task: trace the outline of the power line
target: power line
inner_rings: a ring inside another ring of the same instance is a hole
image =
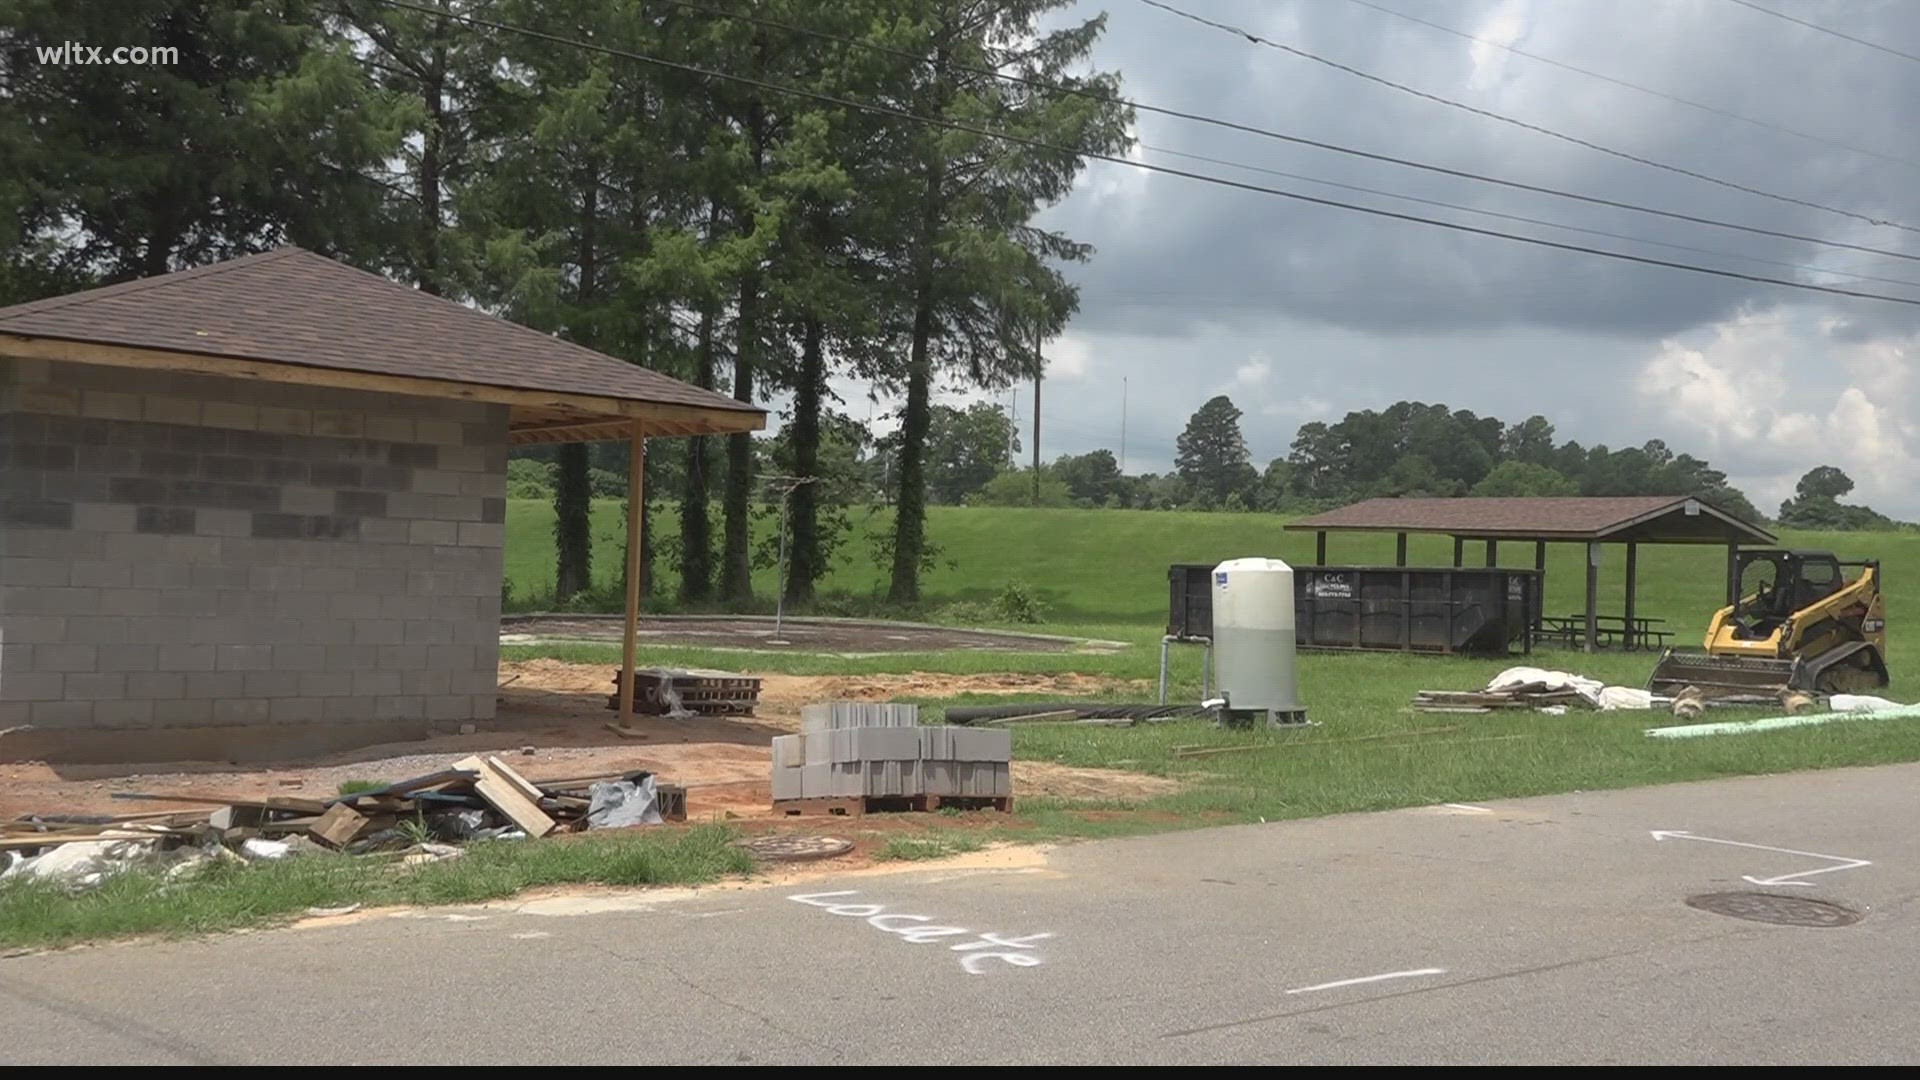
[[[1920,167],[1920,161],[1855,146],[1765,120],[1756,119],[1722,108],[1651,88],[1483,37],[1478,36],[1414,15],[1365,0],[1348,0],[1354,4],[1472,42],[1495,48],[1551,66],[1576,73],[1678,104],[1751,125],[1771,130],[1834,148],[1912,167]]]
[[[1918,262],[1919,255],[1657,208],[1472,172],[1289,134],[1216,117],[1150,104],[1142,101],[945,60],[939,65],[1032,88],[1125,106],[1129,108],[1349,156],[1507,188],[1708,226]],[[917,54],[840,35],[757,16],[726,11],[686,0],[659,0],[670,5],[719,17],[851,46],[920,63],[934,62]]]
[[[1920,229],[1900,222],[1841,209],[1814,201],[1776,193],[1626,152],[1552,129],[1411,87],[1293,46],[1262,37],[1238,27],[1189,12],[1157,0],[1140,0],[1145,4],[1200,24],[1241,37],[1252,43],[1269,47],[1426,100],[1504,123],[1625,160],[1772,200],[1827,212],[1879,226],[1884,226],[1920,233]]]
[[[1404,221],[1547,248],[1799,290],[1920,307],[1920,300],[1769,277],[1536,238],[1331,199],[1069,147],[949,120],[740,75],[713,70],[653,56],[399,0],[373,0],[385,6],[422,12],[471,26],[507,32],[708,78],[750,86],[766,91],[913,122],[1049,152],[1105,162],[1228,188],[1270,195],[1309,204],[1348,210],[1386,219]]]
[[[1741,6],[1844,40],[1912,61],[1920,62],[1920,57],[1876,42],[1846,34],[1747,0],[1730,0]]]
[[[1224,159],[1143,144],[1138,144],[1147,151],[1331,187],[1505,220],[1723,258],[1727,258],[1858,279],[1920,288],[1920,281],[1878,276],[1670,242],[1563,223],[1335,181]]]

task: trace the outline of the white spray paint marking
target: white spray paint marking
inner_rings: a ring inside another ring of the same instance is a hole
[[[1827,860],[1836,864],[1811,870],[1765,878],[1743,875],[1743,880],[1758,885],[1784,885],[1809,886],[1813,883],[1799,879],[1827,873],[1873,865],[1871,861],[1695,835],[1687,831],[1651,830],[1650,834],[1655,840],[1682,839]]]
[[[550,932],[544,931],[533,931],[531,932],[515,933],[510,936],[515,940],[534,940],[547,938],[552,936]]]
[[[488,916],[453,913],[442,916],[446,921],[453,922],[470,922],[487,921]]]
[[[741,913],[747,909],[726,909],[715,911],[690,913],[686,913],[686,917],[702,919],[717,917]]]
[[[1044,963],[1043,958],[1031,951],[1037,943],[1052,938],[1054,934],[1045,932],[1014,936],[990,932],[979,933],[963,927],[935,925],[931,916],[888,911],[885,904],[835,902],[858,894],[855,889],[834,892],[790,895],[789,900],[824,909],[828,914],[861,919],[874,929],[894,935],[911,944],[945,943],[944,939],[970,936],[973,940],[948,945],[949,951],[966,954],[958,959],[962,970],[969,975],[983,975],[995,963],[1018,968],[1038,967]]]
[[[1322,991],[1351,986],[1405,978],[1445,974],[1447,969],[1433,968],[1424,968],[1400,971],[1336,981],[1287,990],[1285,994],[1294,995]]]
[[[1493,813],[1494,811],[1490,808],[1482,807],[1469,804],[1449,803],[1442,805],[1446,808],[1475,813]]]

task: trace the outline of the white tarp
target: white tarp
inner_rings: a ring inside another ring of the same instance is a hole
[[[1489,682],[1486,689],[1493,692],[1540,685],[1550,691],[1571,689],[1590,705],[1602,711],[1645,710],[1653,708],[1653,695],[1648,691],[1638,688],[1605,685],[1600,681],[1568,672],[1525,666],[1516,666],[1502,671]]]
[[[1828,703],[1831,710],[1837,712],[1881,712],[1907,708],[1903,704],[1879,697],[1870,695],[1835,694],[1829,698]]]

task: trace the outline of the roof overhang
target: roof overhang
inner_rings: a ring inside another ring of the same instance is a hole
[[[1463,539],[1568,542],[1691,544],[1777,544],[1777,538],[1769,532],[1726,513],[1697,498],[1675,497],[1669,502],[1646,511],[1590,529],[1540,528],[1477,525],[1467,522],[1396,521],[1388,520],[1348,523],[1319,521],[1317,515],[1288,524],[1285,528],[1304,531],[1401,533],[1445,535]]]
[[[168,350],[152,349],[0,332],[0,358],[68,362],[212,376],[270,383],[352,389],[433,398],[464,400],[509,406],[509,440],[516,444],[566,443],[630,439],[638,431],[646,437],[736,434],[764,429],[767,415],[758,409],[726,409],[494,386],[487,384],[419,378]]]

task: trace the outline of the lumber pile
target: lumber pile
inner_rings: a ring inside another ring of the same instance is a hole
[[[185,848],[243,858],[279,858],[303,844],[352,854],[439,847],[471,840],[537,838],[587,829],[686,820],[686,789],[661,783],[645,770],[529,781],[495,755],[474,755],[455,761],[443,770],[365,791],[324,798],[208,792],[115,792],[113,799],[184,804],[188,807],[106,816],[39,814],[0,823],[0,875],[53,876],[80,880],[103,865]]]
[[[1417,712],[1449,714],[1481,714],[1501,710],[1529,710],[1555,706],[1583,707],[1588,703],[1577,690],[1570,688],[1553,688],[1540,684],[1530,684],[1496,690],[1466,691],[1422,690],[1417,692],[1412,700],[1412,709]]]
[[[637,714],[677,716],[692,715],[721,716],[751,716],[757,706],[761,684],[758,678],[724,671],[653,668],[635,670],[634,710]],[[617,711],[620,706],[621,673],[615,672],[614,689],[608,700],[608,708]]]

